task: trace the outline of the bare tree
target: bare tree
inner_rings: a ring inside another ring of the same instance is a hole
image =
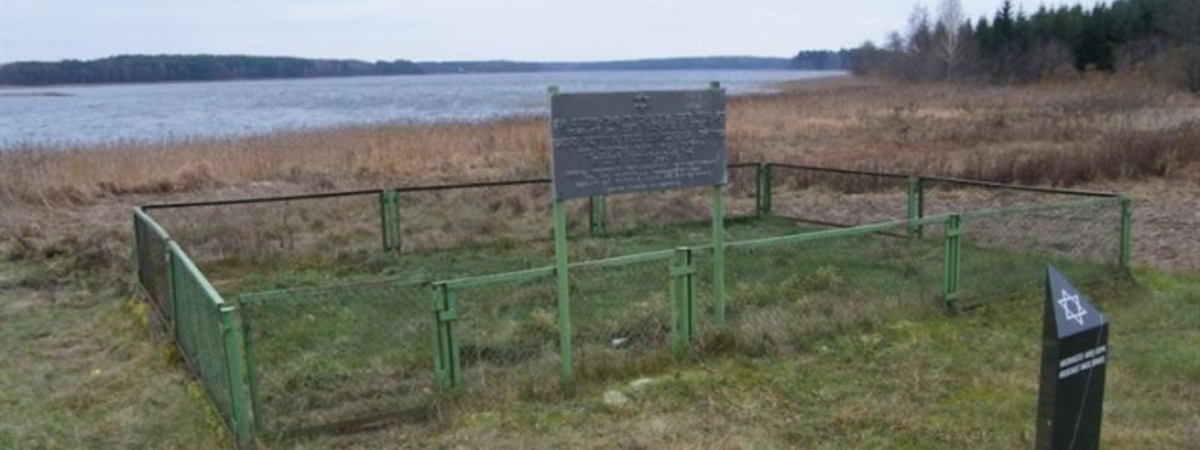
[[[964,28],[965,20],[960,0],[942,0],[938,7],[938,18],[936,34],[937,40],[937,55],[945,69],[946,80],[953,81],[956,76],[956,72],[961,61],[963,52]]]

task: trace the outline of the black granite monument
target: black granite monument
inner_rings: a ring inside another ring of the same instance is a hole
[[[1094,450],[1099,448],[1106,366],[1108,351],[1108,320],[1093,305],[1052,266],[1048,266],[1047,274],[1042,346],[1042,357],[1035,450]]]

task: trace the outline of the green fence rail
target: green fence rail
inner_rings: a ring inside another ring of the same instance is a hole
[[[1035,294],[1041,270],[1049,261],[1083,282],[1127,275],[1131,258],[1132,202],[1114,194],[1001,185],[963,180],[764,163],[731,166],[737,174],[726,189],[685,191],[671,195],[598,197],[563,208],[573,231],[598,240],[582,246],[562,281],[554,265],[512,272],[471,274],[482,265],[430,268],[417,277],[401,276],[347,284],[234,295],[238,305],[227,305],[182,247],[192,245],[211,258],[241,258],[236,245],[262,238],[269,229],[347,233],[354,238],[308,247],[320,254],[339,242],[355,245],[369,237],[383,250],[339,254],[344,258],[384,253],[362,267],[388,267],[419,251],[443,249],[442,234],[472,235],[463,242],[479,251],[505,251],[524,241],[547,254],[548,191],[544,180],[378,190],[271,199],[276,212],[255,218],[249,229],[210,229],[188,216],[172,217],[163,228],[156,215],[237,207],[262,212],[264,206],[248,200],[152,206],[133,212],[138,284],[238,446],[251,446],[254,436],[266,438],[369,426],[397,418],[427,417],[438,392],[466,392],[465,402],[495,403],[554,394],[578,380],[602,380],[654,374],[688,359],[722,354],[783,355],[812,351],[821,339],[867,333],[887,321],[967,308],[1018,295]],[[606,257],[613,239],[634,239],[645,225],[702,222],[706,213],[771,225],[766,236],[714,226],[711,234],[694,227],[672,238],[711,244],[661,247],[631,255]],[[327,211],[294,207],[304,201],[337,201],[346,206]],[[276,249],[249,258],[255,261],[289,255]],[[636,214],[638,204],[660,206],[656,214]],[[713,195],[722,195],[723,208],[709,210]],[[180,226],[182,246],[165,230]],[[558,302],[561,289],[570,291],[570,305]],[[526,241],[505,236],[530,233]]]

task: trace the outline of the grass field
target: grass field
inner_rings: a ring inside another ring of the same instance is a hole
[[[434,321],[429,306],[428,280],[450,280],[546,266],[553,254],[548,242],[534,241],[522,246],[478,246],[373,258],[365,262],[276,258],[273,264],[241,260],[214,265],[211,272],[228,299],[250,292],[245,312],[258,369],[254,371],[264,435],[326,432],[374,426],[394,415],[422,420],[551,399],[574,399],[558,387],[554,287],[551,271],[530,281],[493,283],[452,289],[458,305],[457,334],[461,342],[467,391],[461,397],[436,395],[432,370]],[[875,233],[761,248],[733,246],[728,255],[729,328],[714,327],[708,253],[697,252],[700,337],[691,345],[690,357],[709,362],[714,357],[783,358],[810,354],[819,343],[848,334],[870,332],[895,321],[940,316],[944,242],[938,225],[930,225],[927,239],[905,239],[905,224]],[[707,244],[711,231],[703,224],[635,229],[605,239],[576,238],[572,259],[581,262],[572,272],[572,319],[576,381],[571,391],[689,368],[671,356],[670,252],[632,264],[587,263],[644,252]],[[1111,266],[1073,261],[1039,251],[1015,251],[989,247],[986,236],[967,235],[968,284],[1007,286],[1003,291],[964,292],[964,302],[994,301],[1037,292],[1037,268],[1052,260],[1078,280],[1111,279]],[[785,219],[749,219],[730,222],[729,233],[749,241],[817,230]],[[1072,240],[1062,236],[1053,242],[1061,247]]]
[[[462,292],[460,301],[481,306],[463,327],[512,336],[518,344],[498,348],[490,336],[466,336],[468,393],[460,397],[435,398],[430,421],[397,425],[370,432],[269,441],[266,448],[914,448],[1026,448],[1032,445],[1040,307],[1036,276],[1043,269],[1020,254],[982,249],[964,254],[964,291],[1016,296],[952,318],[930,311],[894,310],[896,319],[841,323],[859,308],[833,308],[883,290],[894,307],[927,295],[936,249],[877,246],[788,257],[769,251],[734,255],[747,270],[730,281],[730,293],[754,309],[733,309],[734,333],[702,335],[695,350],[702,358],[681,363],[648,354],[614,359],[613,336],[658,342],[663,312],[659,298],[632,294],[659,281],[665,265],[581,273],[581,298],[646,305],[636,317],[607,317],[582,307],[580,331],[601,364],[581,371],[588,382],[567,394],[553,384],[555,366],[527,342],[543,342],[551,316],[531,310],[527,327],[505,321],[512,308],[491,308],[489,298],[539,298],[552,290],[542,283]],[[186,379],[174,355],[155,345],[145,305],[132,301],[129,216],[131,204],[544,175],[547,166],[545,124],[539,119],[509,119],[481,125],[379,126],[283,133],[259,137],[0,153],[0,343],[0,448],[228,449],[228,442],[199,385]],[[915,87],[846,78],[790,87],[782,94],[736,98],[730,104],[730,148],[732,161],[770,160],[1131,191],[1138,200],[1135,285],[1088,285],[1086,290],[1113,321],[1104,448],[1192,448],[1200,438],[1200,307],[1200,282],[1193,212],[1197,197],[1195,98],[1117,78],[1097,78],[1071,84],[1005,88]],[[336,229],[328,218],[318,232],[348,236],[347,241],[290,239],[288,227],[226,241],[194,233],[196,255],[223,292],[237,293],[350,280],[356,275],[408,275],[407,263],[362,257],[376,245],[374,225]],[[296,351],[285,331],[333,333],[337,321],[317,321],[297,314],[262,340],[264,364],[274,364],[275,390],[337,393],[344,376],[416,360],[403,353],[378,361],[345,353],[357,342],[390,342],[425,331],[357,327],[349,340],[316,341],[313,349],[345,355],[346,367],[328,363],[310,379],[295,378],[286,366]],[[788,194],[778,210],[837,218],[892,217],[897,203],[885,193],[856,195],[820,189]],[[1062,248],[1035,239],[1039,235],[1061,236],[1068,228],[1029,228],[1045,218],[1030,216],[984,226],[978,247],[1012,244],[1046,250],[1054,258],[1089,249],[1108,254],[1111,242],[1070,241]],[[445,217],[428,214],[413,248],[439,249],[485,231],[548,237],[548,224],[540,221],[495,222],[472,216],[447,233]],[[550,247],[522,240],[472,243],[501,246],[514,257],[489,263],[470,251],[443,254],[462,275],[538,264]],[[296,396],[314,406],[314,415],[277,394],[269,428],[319,423],[329,396]],[[646,239],[577,243],[581,258],[603,258],[685,241]],[[458,202],[538,216],[545,205],[533,191],[496,199],[462,194]],[[696,201],[687,195],[654,199],[660,217],[692,218]],[[402,392],[407,386],[380,369],[361,392]],[[288,251],[318,252],[347,248],[306,263],[260,264]],[[315,310],[347,322],[382,320],[376,309]],[[943,195],[947,209],[1009,199],[981,199],[950,192]],[[544,382],[505,384],[504,373],[537,374]],[[200,210],[177,223],[222,222]],[[616,407],[602,401],[609,391],[621,392],[628,401]],[[839,320],[792,320],[810,310]],[[892,280],[870,268],[894,268],[907,278]],[[991,278],[1027,280],[1025,284],[970,283]],[[861,275],[876,281],[860,289],[850,282]],[[870,265],[847,266],[848,259],[864,256]],[[1086,211],[1064,223],[1087,225]],[[706,229],[676,230],[703,239]]]
[[[492,395],[510,392],[512,397],[467,397],[442,403],[434,422],[397,425],[372,432],[286,440],[270,444],[267,448],[545,448],[783,448],[798,445],[813,448],[1009,448],[1030,446],[1036,395],[1040,300],[1036,294],[994,304],[959,317],[917,313],[867,327],[853,326],[834,334],[797,333],[804,323],[771,332],[799,337],[800,347],[777,347],[761,353],[726,351],[697,363],[653,365],[637,377],[602,378],[586,384],[572,395],[526,392],[502,385]],[[0,356],[5,362],[53,357],[54,364],[0,366],[6,411],[20,408],[22,415],[6,415],[0,435],[12,448],[223,448],[220,429],[195,388],[152,347],[133,303],[87,301],[78,291],[62,295],[59,308],[12,310],[13,302],[38,300],[31,294],[6,288],[5,341],[21,344],[6,346]],[[1199,378],[1200,280],[1196,276],[1139,270],[1140,286],[1091,286],[1087,290],[1114,323],[1104,432],[1106,448],[1188,448],[1197,436],[1200,396],[1195,380]],[[836,294],[847,287],[825,277],[799,281],[828,285],[818,296]],[[620,391],[630,401],[617,407],[601,400],[609,390]],[[112,331],[100,342],[85,333],[97,327]],[[762,348],[759,341],[740,339],[737,345]],[[61,354],[84,344],[91,351]],[[369,327],[351,333],[370,333]],[[482,380],[468,378],[477,387]]]

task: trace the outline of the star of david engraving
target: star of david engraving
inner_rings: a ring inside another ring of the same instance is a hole
[[[649,101],[649,97],[644,94],[638,94],[633,98],[634,107],[638,112],[643,113],[650,108]]]
[[[1078,295],[1072,295],[1065,289],[1061,291],[1061,296],[1057,303],[1063,308],[1064,314],[1066,319],[1075,321],[1081,327],[1084,323],[1084,317],[1088,313],[1082,306]]]

